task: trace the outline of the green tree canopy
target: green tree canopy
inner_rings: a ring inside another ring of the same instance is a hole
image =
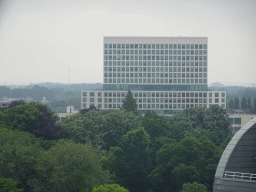
[[[253,113],[256,114],[256,99],[255,97],[254,102]]]
[[[246,109],[247,108],[247,104],[246,97],[243,97],[241,103],[241,107],[242,109]]]
[[[186,108],[182,113],[173,115],[174,116],[169,117],[169,123],[172,124],[176,124],[181,125],[184,129],[186,135],[190,136],[194,136],[195,133],[199,132],[199,130],[204,129],[208,130],[212,132],[215,131],[221,143],[230,133],[229,129],[230,123],[227,121],[228,115],[225,110],[221,107],[217,105],[212,105],[211,108],[206,109],[202,108]]]
[[[234,108],[234,102],[232,98],[229,103],[229,107],[228,105],[229,108]]]
[[[129,192],[129,190],[125,189],[126,188],[119,186],[121,185],[115,184],[108,184],[103,186],[101,185],[100,187],[96,188],[93,189],[92,192]]]
[[[12,178],[13,180],[18,182],[18,188],[22,188],[26,191],[31,191],[28,181],[35,177],[35,171],[36,159],[39,154],[43,152],[43,149],[41,149],[40,144],[38,140],[34,135],[17,130],[13,131],[5,128],[0,128],[0,177],[8,178]]]
[[[20,192],[24,190],[22,189],[18,189],[16,186],[18,183],[10,178],[0,178],[0,192]]]
[[[157,114],[157,113],[152,110],[153,111],[149,110],[146,110],[146,111],[144,115],[144,120],[146,118],[150,118],[148,119],[153,118],[153,116]]]
[[[252,109],[251,98],[249,97],[247,101],[247,109]]]
[[[115,173],[117,177],[116,182],[121,185],[133,192],[140,192],[147,191],[147,186],[148,164],[148,150],[150,142],[150,138],[143,129],[137,129],[128,132],[125,136],[123,136],[117,147],[111,149],[107,157],[104,157],[102,160],[105,168],[109,169],[110,171]]]
[[[181,192],[207,192],[207,186],[206,188],[203,184],[199,184],[196,182],[192,183],[194,184],[189,183],[185,184],[183,184],[183,188]]]
[[[38,157],[36,166],[37,174],[37,178],[30,180],[30,185],[33,187],[34,191],[41,192],[49,191],[50,192],[60,191],[67,192],[73,191],[76,192],[82,191],[87,192],[91,192],[93,188],[108,183],[110,178],[108,171],[103,171],[101,167],[99,158],[95,150],[91,146],[82,144],[76,144],[71,141],[59,140],[57,144],[55,145],[49,150],[43,153]]]
[[[157,165],[155,169],[153,170],[149,176],[149,178],[153,186],[154,190],[159,191],[177,191],[181,189],[183,183],[196,181],[204,184],[210,189],[211,189],[217,165],[219,161],[222,151],[217,147],[210,141],[204,141],[201,143],[195,138],[191,137],[187,137],[178,143],[168,143],[163,145],[157,152],[156,157]]]
[[[21,105],[12,107],[5,110],[1,119],[1,124],[14,130],[17,129],[21,131],[26,131],[32,133],[36,136],[38,137],[42,137],[45,139],[49,140],[53,140],[70,137],[69,136],[69,134],[60,127],[55,124],[57,117],[54,112],[52,112],[47,106],[37,103],[33,102]]]
[[[234,108],[239,109],[240,108],[239,101],[238,97],[236,97],[234,101]]]
[[[75,142],[86,143],[90,142],[93,146],[97,147],[101,146],[103,150],[108,150],[112,147],[116,146],[120,140],[122,136],[126,134],[127,132],[137,128],[141,127],[141,120],[139,116],[135,116],[133,112],[127,112],[123,110],[117,111],[111,110],[113,111],[102,112],[98,112],[92,109],[83,116],[79,114],[70,116],[63,124],[64,129],[68,131],[71,135],[71,139]]]
[[[172,172],[173,173],[175,178],[176,178],[176,182],[180,190],[183,184],[188,182],[199,181],[200,175],[197,171],[195,166],[188,166],[184,164],[180,164],[174,168]]]

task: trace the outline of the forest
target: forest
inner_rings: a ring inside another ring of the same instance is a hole
[[[135,101],[132,97],[130,92],[128,92],[121,110],[100,111],[92,109],[71,116],[62,123],[56,121],[57,117],[53,111],[45,105],[35,102],[26,103],[22,101],[15,101],[0,107],[0,191],[53,192],[59,191],[68,192],[101,192],[105,191],[122,192],[185,192],[192,191],[203,192],[212,191],[215,172],[220,158],[224,149],[232,137],[229,128],[228,116],[224,109],[214,104],[210,109],[199,108],[186,108],[182,113],[171,116],[160,116],[151,111],[146,111],[144,116],[138,115]]]
[[[70,84],[50,83],[42,83],[38,84],[31,84],[26,86],[22,85],[18,86],[16,85],[4,86],[0,86],[0,100],[6,98],[20,98],[29,99],[36,102],[41,102],[45,96],[47,106],[56,113],[65,113],[67,105],[74,105],[75,109],[81,109],[81,90],[92,89],[102,89],[103,85],[99,83],[89,84],[84,83],[82,84]]]
[[[99,83],[89,84],[84,83],[82,84],[71,84],[49,83],[42,83],[38,84],[32,84],[25,86],[14,86],[16,85],[8,86],[0,86],[0,103],[2,98],[6,97],[9,98],[30,98],[36,102],[41,102],[44,96],[47,101],[47,105],[50,109],[56,113],[65,113],[67,105],[73,105],[77,110],[81,109],[81,90],[103,89],[103,84]],[[228,86],[223,86],[218,87],[219,83],[212,84],[211,89],[215,91],[226,91],[226,108],[245,109],[250,109],[251,113],[256,114],[256,87]]]

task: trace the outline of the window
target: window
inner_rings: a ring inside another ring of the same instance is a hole
[[[90,96],[93,97],[94,97],[94,92],[90,92]]]
[[[102,98],[98,98],[98,102],[102,102]]]
[[[90,98],[90,102],[94,102],[94,98]]]
[[[83,92],[83,96],[87,96],[87,92]]]
[[[241,118],[234,118],[234,124],[241,124]]]

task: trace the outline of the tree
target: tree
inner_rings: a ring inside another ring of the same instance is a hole
[[[137,112],[137,108],[136,99],[133,98],[131,91],[128,91],[128,92],[123,103],[123,109],[124,109],[129,112],[133,112],[135,113]]]
[[[234,108],[234,103],[232,98],[229,103],[229,108]]]
[[[11,91],[12,90],[8,87],[4,86],[0,86],[0,98],[5,97],[10,97]]]
[[[251,111],[252,107],[251,102],[251,98],[249,97],[247,101],[247,109],[250,109]]]
[[[181,192],[207,192],[207,188],[202,184],[198,184],[197,182],[192,183],[194,184],[189,183],[185,184],[184,182],[183,187],[183,188]]]
[[[49,106],[50,109],[57,113],[65,113],[66,111],[67,103],[66,105],[65,101],[61,100],[54,100],[50,102],[48,106]]]
[[[146,111],[144,115],[144,119],[147,118],[151,118],[155,115],[158,114],[152,110],[153,111],[147,110]]]
[[[68,105],[73,105],[75,109],[81,109],[81,97],[70,96],[63,99],[63,101]]]
[[[176,179],[176,182],[179,188],[181,189],[183,184],[189,182],[199,181],[200,175],[197,171],[195,166],[188,166],[184,164],[180,164],[174,168],[172,172],[174,175]]]
[[[18,188],[23,188],[27,192],[32,191],[28,181],[36,176],[35,171],[36,159],[40,153],[44,151],[40,146],[38,139],[34,135],[20,131],[16,130],[15,131],[9,130],[5,128],[0,128],[0,177],[6,178],[10,178],[17,182],[18,182]]]
[[[196,138],[192,137],[187,137],[182,140],[178,143],[166,143],[157,151],[156,155],[157,167],[153,170],[149,176],[149,178],[153,186],[154,191],[164,191],[172,192],[179,191],[184,182],[195,182],[193,181],[199,182],[207,186],[208,190],[211,190],[217,165],[219,161],[222,151],[217,147],[210,141],[199,142]]]
[[[243,97],[241,103],[241,107],[242,109],[246,109],[247,107],[246,97]]]
[[[64,131],[61,127],[56,125],[55,123],[57,119],[57,116],[46,106],[38,103],[32,102],[30,103],[13,107],[5,110],[3,115],[2,122],[3,124],[11,129],[17,129],[21,131],[27,131],[34,134],[37,137],[43,137],[44,139],[51,140],[57,140],[63,138],[68,138],[69,136],[68,132]]]
[[[166,135],[166,134],[170,132],[168,129],[170,125],[169,125],[166,117],[164,116],[162,116],[155,114],[154,114],[150,116],[152,116],[152,118],[149,118],[145,117],[142,122],[142,124],[145,130],[150,136],[151,140],[154,141],[157,137],[161,137]]]
[[[170,138],[174,139],[178,141],[182,140],[184,137],[184,130],[181,126],[177,125],[171,125],[168,123],[168,119],[167,117],[155,114],[152,114],[152,118],[147,118],[147,117],[143,119],[142,124],[145,130],[150,136],[152,142],[153,142],[158,138],[160,138],[166,136]]]
[[[92,146],[81,144],[75,144],[74,142],[61,139],[49,150],[41,154],[37,159],[36,167],[36,171],[37,177],[30,180],[30,184],[33,188],[34,191],[41,192],[49,191],[50,192],[60,191],[67,192],[73,191],[75,192],[82,191],[87,192],[91,192],[93,188],[108,183],[110,178],[108,171],[103,171],[100,164],[100,160],[96,150],[91,147]]]
[[[124,134],[125,135],[128,131],[141,127],[141,121],[140,117],[135,115],[131,112],[127,112],[123,110],[117,111],[113,110],[98,112],[94,110],[91,110],[83,116],[79,114],[73,115],[68,118],[63,124],[64,129],[68,131],[71,135],[71,139],[75,142],[86,143],[90,143],[96,147],[100,147],[101,149],[108,150],[112,147],[116,146]]]
[[[129,192],[129,190],[125,189],[126,188],[119,186],[121,185],[115,184],[108,184],[103,186],[101,185],[100,187],[96,188],[93,189],[92,192]]]
[[[198,134],[202,128],[216,133],[221,142],[230,134],[230,130],[229,129],[230,123],[227,121],[228,115],[225,110],[221,107],[217,105],[212,105],[211,108],[206,109],[202,108],[186,108],[182,113],[173,115],[174,116],[169,117],[169,123],[172,124],[176,124],[181,126],[185,132],[185,134],[189,136],[194,136]]]
[[[89,112],[85,113],[85,115],[77,114],[71,116],[67,119],[65,121],[62,125],[64,130],[65,130],[70,133],[70,139],[76,143],[90,144],[95,147],[97,148],[101,148],[104,144],[102,139],[105,134],[106,133],[102,132],[104,123],[104,118],[102,114],[101,113],[94,110],[90,110]]]
[[[239,109],[240,108],[239,101],[238,97],[236,97],[234,101],[234,108]]]
[[[210,141],[214,143],[215,145],[219,146],[221,143],[220,139],[215,131],[211,131],[206,129],[200,129],[193,133],[193,136],[197,138],[200,142],[202,142],[207,139],[204,138],[206,138]]]
[[[116,173],[117,179],[116,177],[116,182],[122,186],[128,189],[132,192],[142,192],[147,191],[147,186],[148,164],[148,153],[150,141],[149,135],[142,129],[137,129],[128,132],[125,136],[123,136],[119,144],[115,148],[111,148],[108,156],[102,159],[104,167],[108,169],[112,172]]]
[[[254,100],[254,104],[253,113],[256,114],[256,97]]]
[[[103,116],[104,118],[104,123],[101,131],[104,133],[103,140],[104,144],[102,148],[109,151],[110,147],[113,147],[117,145],[125,134],[128,132],[142,127],[141,123],[141,119],[138,115],[137,117],[133,112],[126,112],[122,110],[120,111],[115,111],[113,110],[107,114]]]
[[[29,96],[33,98],[35,102],[36,101],[40,101],[44,98],[42,97],[46,97],[47,100],[50,101],[54,100],[55,96],[54,91],[42,86],[36,85],[35,84],[32,88],[27,90]]]
[[[22,189],[18,189],[16,186],[18,183],[10,178],[0,178],[0,192],[19,192],[24,190]]]
[[[221,142],[229,135],[231,134],[230,129],[229,131],[230,122],[226,121],[229,116],[223,108],[217,105],[214,105],[207,109],[206,110],[204,125],[203,129],[207,129],[211,131],[215,131],[217,134],[217,135]]]

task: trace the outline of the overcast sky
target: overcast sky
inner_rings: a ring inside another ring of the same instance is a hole
[[[51,82],[68,83],[68,72],[70,68],[70,83],[103,83],[103,36],[189,36],[208,37],[208,77],[209,85],[214,82],[222,82],[228,85],[256,85],[256,0],[250,0],[0,0],[0,85],[7,84],[25,84],[45,82]]]

